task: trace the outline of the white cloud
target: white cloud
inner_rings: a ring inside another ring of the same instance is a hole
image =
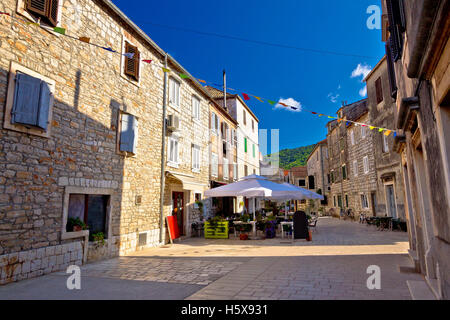
[[[281,98],[280,98],[279,102],[275,105],[275,109],[284,109],[293,112],[300,112],[302,111],[302,107],[301,103],[292,98],[285,99]],[[287,106],[287,107],[283,105],[282,104],[288,105]]]
[[[338,98],[340,97],[340,94],[336,94],[330,93],[329,92],[328,97],[332,103],[336,103]]]
[[[362,77],[361,82],[362,82],[365,77],[370,73],[372,69],[371,66],[370,66],[366,64],[358,64],[358,66],[352,71],[351,78],[355,78]]]
[[[363,96],[363,98],[367,96],[367,86],[365,86],[361,89],[360,89],[359,93],[362,98]]]

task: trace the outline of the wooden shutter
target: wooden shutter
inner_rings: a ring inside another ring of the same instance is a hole
[[[391,48],[394,61],[397,61],[401,56],[403,42],[402,39],[402,30],[404,30],[403,26],[404,22],[404,16],[402,19],[402,14],[400,8],[399,0],[387,0],[386,2],[388,14]]]
[[[51,106],[53,102],[53,96],[50,90],[49,86],[46,82],[42,81],[41,84],[40,89],[39,108],[38,113],[37,126],[45,130],[47,130],[48,125],[48,121],[49,111]]]
[[[26,125],[37,125],[37,121],[39,108],[39,97],[41,85],[41,80],[22,73],[17,73],[16,79],[14,101],[12,111],[11,123],[18,123]]]
[[[139,77],[139,68],[140,54],[138,49],[127,42],[125,42],[125,52],[128,53],[132,53],[134,54],[133,59],[131,59],[127,57],[125,57],[125,62],[124,73],[138,81]]]
[[[49,21],[53,26],[57,26],[58,12],[59,1],[57,0],[49,0],[48,11],[47,16]]]
[[[390,85],[391,95],[395,100],[397,93],[396,74],[395,75],[394,61],[391,48],[391,39],[390,37],[386,44],[386,55],[388,70],[389,81]]]
[[[120,147],[120,151],[135,153],[136,151],[136,139],[135,141],[137,130],[137,125],[135,117],[129,114],[123,114],[122,117],[121,126]]]
[[[38,15],[43,18],[50,24],[55,27],[57,24],[58,14],[59,0],[27,0],[26,5],[27,10]]]
[[[377,104],[378,104],[383,101],[383,95],[382,86],[381,77],[377,79],[375,83],[376,90],[376,94]]]
[[[27,10],[28,10],[34,13],[38,14],[42,16],[46,16],[48,9],[50,1],[48,0],[27,0],[26,7],[27,5]]]

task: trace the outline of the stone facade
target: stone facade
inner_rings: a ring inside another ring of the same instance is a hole
[[[18,280],[52,271],[63,270],[67,263],[76,264],[124,254],[166,242],[165,232],[160,236],[160,201],[164,76],[163,67],[165,53],[134,25],[109,1],[62,0],[59,7],[58,26],[66,28],[69,35],[90,37],[92,43],[101,44],[119,51],[114,53],[35,26],[21,23],[4,15],[0,16],[0,124],[0,262],[2,283]],[[172,213],[172,192],[181,191],[185,194],[184,210],[189,212],[184,221],[184,234],[190,234],[188,226],[197,213],[192,208],[196,191],[201,193],[208,187],[209,175],[209,103],[213,102],[201,85],[194,80],[179,78],[178,73],[189,74],[174,59],[168,57],[169,76],[180,83],[180,106],[168,103],[167,114],[179,115],[180,122],[179,137],[179,166],[167,167],[164,207],[165,216]],[[24,73],[47,82],[53,92],[54,102],[50,107],[48,128],[46,132],[11,123],[10,109],[13,99],[15,77],[16,73]],[[88,241],[90,231],[68,232],[66,228],[72,196],[80,194],[104,199],[104,243]],[[124,75],[124,48],[125,40],[137,47],[142,59],[153,60],[151,64],[140,63],[138,81]],[[124,115],[134,116],[138,129],[134,154],[120,151],[121,127]],[[31,22],[37,21],[25,8],[24,0],[4,0],[0,5],[0,10]],[[201,149],[201,169],[193,173],[191,148],[194,143]],[[200,119],[192,119],[192,96],[200,99]],[[43,259],[42,251],[49,252],[48,259]],[[165,136],[167,148],[171,133]],[[66,259],[67,250],[75,254]],[[21,260],[20,254],[30,254]],[[28,271],[27,262],[34,266]],[[81,251],[83,259],[78,258]]]
[[[450,49],[449,35],[450,31],[450,1],[417,0],[394,2],[383,0],[383,12],[388,23],[383,26],[383,39],[386,43],[386,47],[391,93],[396,100],[395,117],[397,127],[400,132],[395,141],[395,147],[402,157],[411,250],[410,254],[418,271],[424,274],[427,283],[438,298],[450,299],[450,145],[450,110],[450,69],[449,65]]]
[[[348,133],[347,136],[348,160],[346,164],[347,174],[347,181],[349,182],[344,190],[343,204],[345,209],[352,209],[354,216],[358,219],[359,215],[363,213],[368,216],[374,216],[376,205],[377,180],[375,158],[374,145],[373,141],[375,136],[381,133],[370,131],[368,127],[357,126],[350,124],[347,128]],[[369,123],[369,115],[367,111],[361,117],[353,120],[362,123]]]
[[[404,188],[403,173],[400,155],[393,150],[395,136],[392,134],[388,136],[376,132],[372,135],[373,145],[373,153],[375,157],[375,166],[377,177],[377,191],[375,197],[375,207],[374,209],[376,216],[390,216],[406,221],[404,195]],[[395,106],[395,102],[390,93],[390,87],[387,63],[385,56],[365,79],[367,86],[369,109],[369,123],[374,126],[384,128],[395,129],[395,119],[394,114]]]
[[[308,177],[314,177],[314,187],[312,191],[316,192],[326,197],[323,202],[319,201],[314,201],[313,211],[317,212],[319,210],[324,210],[328,204],[330,184],[329,178],[328,159],[328,145],[325,139],[317,144],[307,160],[307,173]]]

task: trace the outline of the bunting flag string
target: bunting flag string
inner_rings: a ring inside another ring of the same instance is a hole
[[[278,102],[248,93],[245,93],[240,90],[229,88],[226,89],[238,93],[240,93],[245,101],[249,101],[251,100],[250,96],[262,103],[267,102],[270,106],[275,106],[279,105],[289,109],[297,111],[299,110],[308,112],[319,117],[328,117],[328,119],[336,120],[340,123],[345,120],[347,126],[354,124],[355,126],[368,127],[372,130],[377,129],[380,133],[384,133],[385,136],[389,136],[394,132],[394,137],[398,136],[396,130],[387,129],[361,123],[324,114],[309,110],[303,107],[294,106],[284,102],[278,101]],[[67,29],[60,27],[48,27],[35,22],[29,22],[21,18],[16,17],[6,12],[0,12],[0,15],[4,15],[27,25],[37,26],[43,29],[51,31],[84,43],[90,45],[97,47],[109,52],[122,55],[130,59],[135,59],[135,53],[121,53],[108,46],[102,46],[91,42],[90,38],[85,36],[75,37],[66,33]],[[222,85],[214,83],[201,79],[194,78],[184,73],[177,73],[181,79],[189,79],[194,80],[206,85],[211,85],[215,87],[222,87]],[[164,73],[169,73],[172,71],[159,63],[149,59],[141,59],[140,61],[149,64],[154,64],[160,67]]]

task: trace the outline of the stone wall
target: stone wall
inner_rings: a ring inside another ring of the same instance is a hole
[[[37,27],[16,22],[3,14],[0,19],[0,104],[5,105],[12,64],[55,81],[54,102],[48,137],[6,129],[4,125],[5,113],[1,107],[0,116],[0,256],[59,246],[64,242],[79,242],[81,237],[69,239],[63,224],[65,206],[64,198],[70,188],[77,188],[86,193],[105,188],[111,190],[106,247],[97,248],[92,244],[83,247],[88,259],[94,260],[128,253],[140,248],[137,244],[138,233],[146,232],[150,235],[145,246],[159,245],[160,207],[160,193],[163,84],[162,57],[158,50],[151,46],[100,1],[78,0],[65,0],[62,7],[60,26],[66,28],[69,35],[90,37],[92,42],[121,52],[125,39],[138,47],[143,59],[153,60],[152,64],[141,63],[139,83],[123,75],[123,56]],[[204,94],[188,80],[182,80],[182,108],[180,112],[184,140],[180,150],[183,156],[182,170],[191,172],[191,143],[197,143],[203,147],[202,160],[204,168],[200,174],[193,175],[202,183],[207,183],[209,157],[206,151],[208,140],[208,113]],[[132,156],[117,152],[119,116],[122,112],[130,113],[138,119],[139,129],[136,154]],[[191,97],[194,93],[201,97],[203,106],[201,124],[191,123]],[[16,12],[17,0],[4,0],[0,5],[0,10],[28,19]],[[10,277],[6,280],[16,279],[9,273],[11,261],[0,271]],[[171,73],[181,72],[178,66],[170,64]],[[33,276],[48,269],[43,265]]]

